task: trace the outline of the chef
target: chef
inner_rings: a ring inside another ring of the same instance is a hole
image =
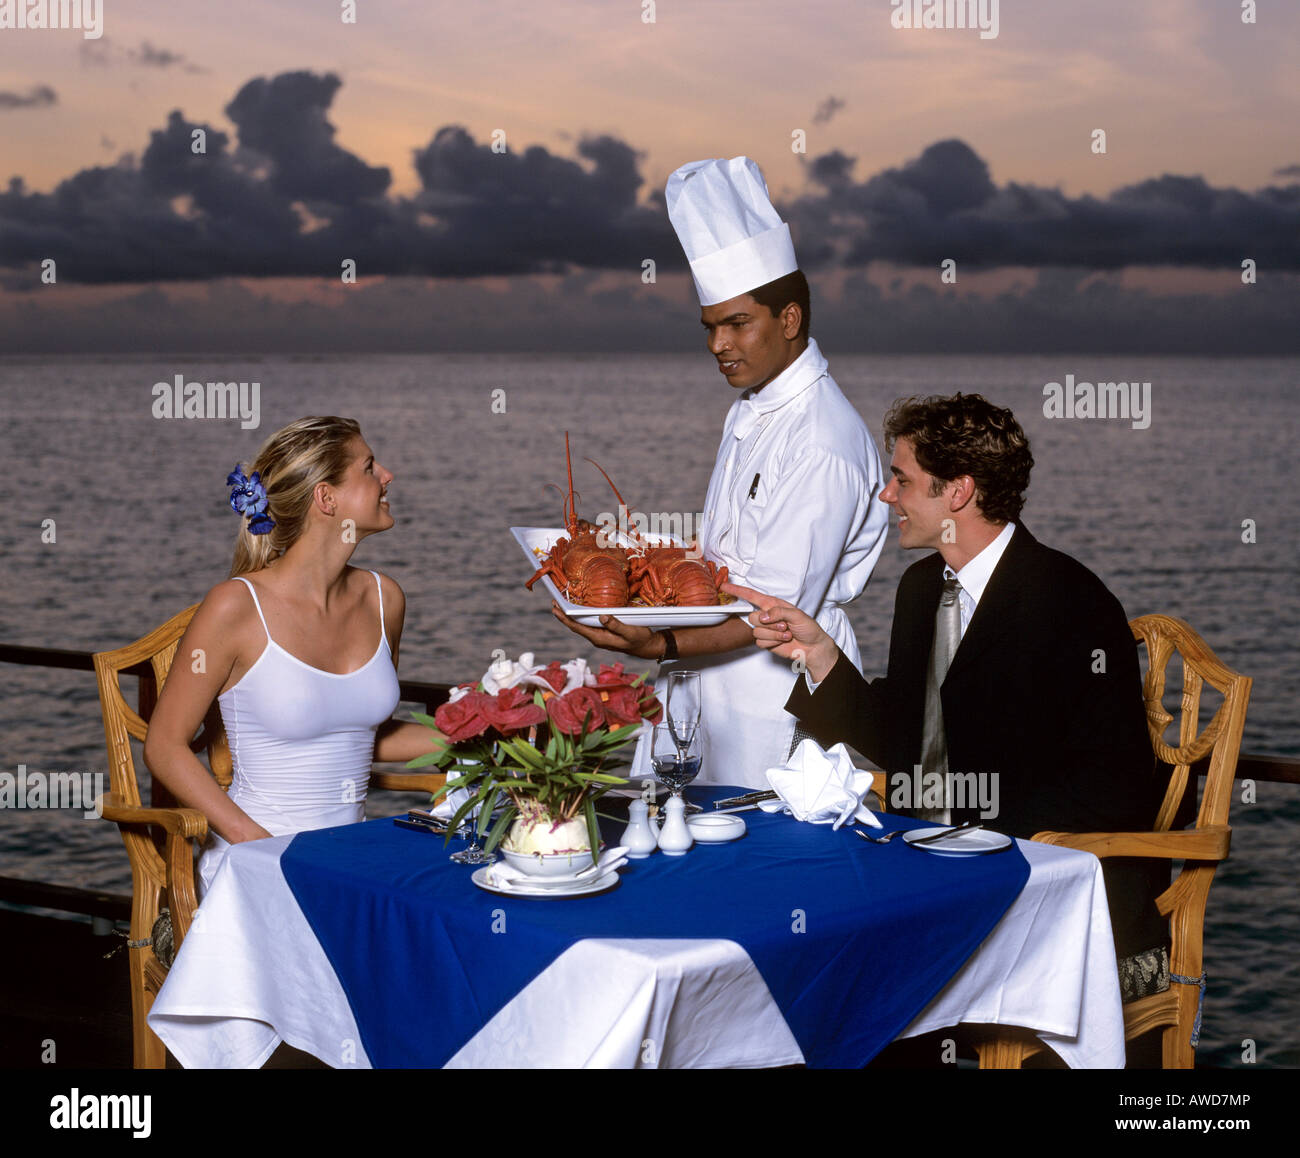
[[[673,172],[666,187],[667,211],[689,261],[710,351],[736,398],[727,416],[705,503],[699,542],[705,557],[727,567],[733,582],[778,595],[813,616],[857,667],[861,666],[857,643],[843,606],[861,594],[885,542],[889,509],[877,499],[883,485],[881,462],[867,426],[834,382],[816,341],[809,337],[810,307],[807,281],[798,267],[789,229],[774,210],[758,164],[746,157],[695,161]],[[656,685],[662,688],[674,667],[701,672],[703,757],[699,782],[768,788],[765,771],[786,761],[795,741],[796,719],[783,709],[796,675],[790,663],[754,646],[752,629],[737,615],[716,626],[653,630],[601,615],[599,628],[579,625],[553,604],[556,617],[597,646],[660,662]],[[649,776],[648,743],[643,736],[633,765],[635,777]]]

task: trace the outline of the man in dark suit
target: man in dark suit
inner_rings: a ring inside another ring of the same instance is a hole
[[[981,814],[996,830],[1027,839],[1040,831],[1148,831],[1154,822],[1159,799],[1153,752],[1148,738],[1135,642],[1120,604],[1095,575],[1069,556],[1041,545],[1018,520],[1033,461],[1027,439],[1013,415],[975,394],[896,403],[884,425],[893,478],[879,497],[898,511],[901,546],[936,550],[906,570],[898,588],[886,677],[865,680],[810,618],[785,602],[735,587],[761,609],[752,618],[757,644],[807,667],[785,706],[821,743],[849,742],[889,774],[891,800],[921,805],[916,814],[955,823]],[[1168,936],[1153,899],[1169,883],[1168,866],[1150,860],[1103,860],[1118,957],[1158,963]],[[1167,985],[1148,979],[1145,988],[1125,984],[1126,998]]]

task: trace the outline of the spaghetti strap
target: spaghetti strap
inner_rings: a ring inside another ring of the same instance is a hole
[[[383,602],[383,597],[382,582],[379,573],[373,570],[369,572],[374,576],[378,588],[381,626],[381,643],[386,641],[386,631]]]
[[[262,623],[268,642],[273,642],[256,593],[255,589],[249,580],[241,576],[236,576],[235,578],[246,585],[250,591],[258,616]]]

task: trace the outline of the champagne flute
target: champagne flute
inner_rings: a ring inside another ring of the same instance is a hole
[[[665,709],[666,720],[672,735],[683,749],[689,745],[700,723],[702,711],[702,690],[700,672],[690,670],[674,670],[669,673]]]

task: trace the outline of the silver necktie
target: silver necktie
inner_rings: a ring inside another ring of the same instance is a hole
[[[958,595],[962,588],[956,577],[945,580],[936,614],[934,635],[927,676],[922,741],[921,765],[922,771],[921,785],[915,786],[913,800],[921,799],[921,790],[934,783],[935,772],[942,778],[944,806],[936,808],[918,807],[912,809],[917,817],[943,824],[951,823],[951,791],[940,689],[961,640],[961,611]]]

